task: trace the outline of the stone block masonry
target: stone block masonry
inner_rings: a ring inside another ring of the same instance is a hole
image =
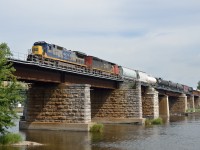
[[[166,95],[160,95],[159,98],[159,115],[165,117],[169,117],[170,116],[169,111],[169,103],[168,96]]]
[[[143,89],[142,96],[142,103],[143,117],[146,118],[152,118],[154,119],[159,117],[159,106],[158,93],[154,88],[150,87],[143,87],[144,91]]]
[[[191,96],[187,96],[187,109],[191,112],[195,112],[195,108],[194,97],[192,94]]]
[[[170,113],[171,115],[184,114],[186,112],[187,108],[187,96],[184,94],[182,94],[178,97],[176,97],[170,98],[169,103],[170,101]]]
[[[45,86],[35,84],[29,89],[27,107],[27,112],[25,117],[27,122],[38,122],[53,123],[51,122],[58,123],[90,123],[91,121],[91,112],[90,91],[90,85],[69,85],[61,84],[58,86],[53,85]]]
[[[200,97],[194,97],[195,109],[200,109]]]
[[[92,120],[97,121],[101,120],[105,121],[116,122],[117,119],[120,122],[125,122],[129,120],[132,121],[133,118],[142,119],[142,112],[141,91],[141,86],[140,82],[136,81],[125,81],[120,87],[119,89],[111,90],[99,89],[95,89],[91,91]]]

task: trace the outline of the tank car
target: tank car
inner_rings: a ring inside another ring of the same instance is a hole
[[[177,88],[179,91],[183,91],[184,89],[183,85],[178,83],[177,84]]]
[[[137,72],[135,70],[120,66],[119,69],[120,67],[119,71],[120,69],[120,76],[125,79],[133,79],[131,80],[137,79]]]
[[[141,71],[137,71],[138,80],[144,83],[149,84],[156,84],[157,81],[155,77],[154,79],[154,77],[149,75],[149,74],[146,73]]]
[[[160,87],[165,88],[169,88],[169,81],[165,80],[161,78],[157,78],[157,86]]]
[[[170,81],[169,82],[169,88],[173,90],[177,90],[177,83]]]

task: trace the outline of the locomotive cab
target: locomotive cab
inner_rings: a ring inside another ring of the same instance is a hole
[[[47,43],[42,41],[43,42],[35,42],[32,48],[32,54],[35,55],[44,55],[47,49],[48,44]]]

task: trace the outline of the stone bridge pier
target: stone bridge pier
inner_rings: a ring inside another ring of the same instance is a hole
[[[150,87],[144,87],[143,85],[142,90],[142,103],[143,117],[146,118],[151,118],[155,119],[159,117],[159,108],[158,93],[154,88]]]
[[[200,109],[200,97],[198,96],[194,96],[194,99],[195,109]]]
[[[194,97],[193,95],[189,95],[188,97],[187,95],[187,110],[191,112],[195,112],[195,108]]]
[[[184,114],[186,112],[187,108],[187,96],[185,94],[181,94],[178,96],[169,96],[169,107],[170,115],[175,115]]]
[[[152,118],[156,119],[160,116],[165,116],[169,117],[170,115],[185,114],[186,110],[194,110],[200,107],[200,97],[176,93],[169,93],[157,90],[149,86],[144,86],[138,81],[125,80],[119,87],[118,89],[107,89],[91,87],[90,85],[86,84],[32,84],[28,92],[28,99],[25,105],[24,114],[26,120],[20,121],[20,129],[35,129],[58,130],[65,130],[88,131],[91,126],[96,122],[103,123],[135,123],[144,124],[144,118]]]
[[[165,117],[169,117],[170,116],[169,107],[169,102],[168,95],[159,95],[159,115]]]
[[[141,90],[141,86],[140,82],[134,81],[130,81],[126,80],[119,88],[119,89],[112,90],[102,89],[92,89],[91,92],[91,111],[92,121],[96,122],[111,123],[137,123],[141,124],[144,123],[144,119],[142,117],[142,111]]]
[[[58,130],[69,130],[84,131],[88,131],[93,124],[93,122],[123,123],[144,123],[144,119],[142,117],[141,87],[140,82],[134,81],[127,81],[122,84],[119,88],[114,90],[108,89],[94,88],[87,84],[34,84],[29,88],[28,95],[28,99],[25,105],[24,113],[25,117],[25,121],[20,121],[20,129],[35,129]]]
[[[36,129],[59,130],[74,130],[83,131],[88,130],[91,125],[91,112],[90,89],[90,85],[85,84],[79,85],[80,84],[72,85],[68,85],[62,84],[58,85],[48,84],[50,85],[33,84],[28,92],[28,100],[25,105],[25,111],[24,113],[25,117],[25,121],[20,121],[20,129]]]

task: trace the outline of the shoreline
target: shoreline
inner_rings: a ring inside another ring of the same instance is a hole
[[[15,146],[40,146],[45,145],[40,143],[29,141],[21,141],[21,142],[13,144],[10,145]]]

